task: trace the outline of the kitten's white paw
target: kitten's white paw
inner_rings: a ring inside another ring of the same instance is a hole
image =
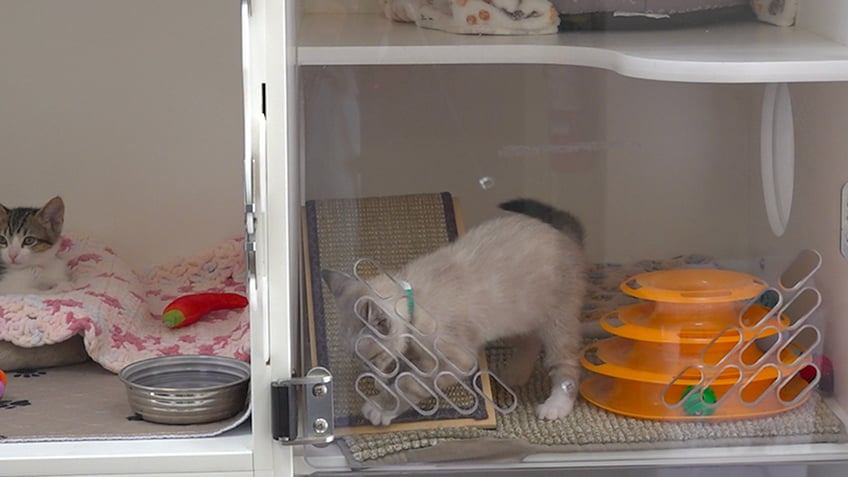
[[[540,419],[549,420],[556,420],[567,416],[573,409],[575,399],[559,394],[554,394],[548,398],[545,402],[537,406],[537,415]]]
[[[371,402],[366,402],[362,408],[362,414],[367,419],[375,426],[385,426],[389,425],[396,415],[386,412],[379,408]]]

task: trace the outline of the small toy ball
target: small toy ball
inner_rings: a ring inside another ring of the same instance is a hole
[[[1,370],[0,371],[0,397],[4,396],[5,387],[7,380],[5,373]]]
[[[689,416],[707,416],[712,415],[715,411],[715,407],[705,405],[717,403],[717,396],[712,388],[708,387],[700,393],[693,393],[687,398],[683,405],[684,412]],[[688,386],[683,392],[682,397],[686,397],[696,386]]]

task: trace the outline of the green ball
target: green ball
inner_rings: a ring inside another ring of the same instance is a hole
[[[715,412],[715,408],[706,404],[714,404],[718,401],[715,392],[712,388],[708,387],[700,393],[694,393],[687,397],[683,405],[683,409],[687,416],[710,416]],[[688,386],[682,394],[681,398],[686,397],[696,386]]]

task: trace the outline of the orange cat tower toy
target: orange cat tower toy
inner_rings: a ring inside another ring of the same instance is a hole
[[[601,326],[613,336],[591,344],[581,351],[581,363],[590,373],[579,389],[587,401],[614,413],[645,419],[676,421],[720,420],[766,416],[797,407],[807,401],[821,374],[812,362],[811,351],[821,341],[818,329],[804,323],[812,311],[799,318],[791,305],[818,304],[821,296],[813,288],[805,288],[784,306],[782,294],[757,277],[732,271],[709,269],[679,269],[644,273],[629,279],[620,285],[622,292],[645,301],[617,309],[601,318]],[[811,368],[816,371],[814,379],[804,379]]]

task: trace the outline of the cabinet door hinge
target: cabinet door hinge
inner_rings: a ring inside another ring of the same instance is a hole
[[[255,206],[251,202],[245,205],[245,239],[244,246],[246,254],[246,268],[248,279],[254,282],[257,276],[256,261],[256,225]]]
[[[322,444],[331,442],[334,438],[333,384],[330,372],[321,366],[312,369],[303,377],[296,377],[286,380],[272,381],[272,428],[273,438],[287,445],[304,444]]]

